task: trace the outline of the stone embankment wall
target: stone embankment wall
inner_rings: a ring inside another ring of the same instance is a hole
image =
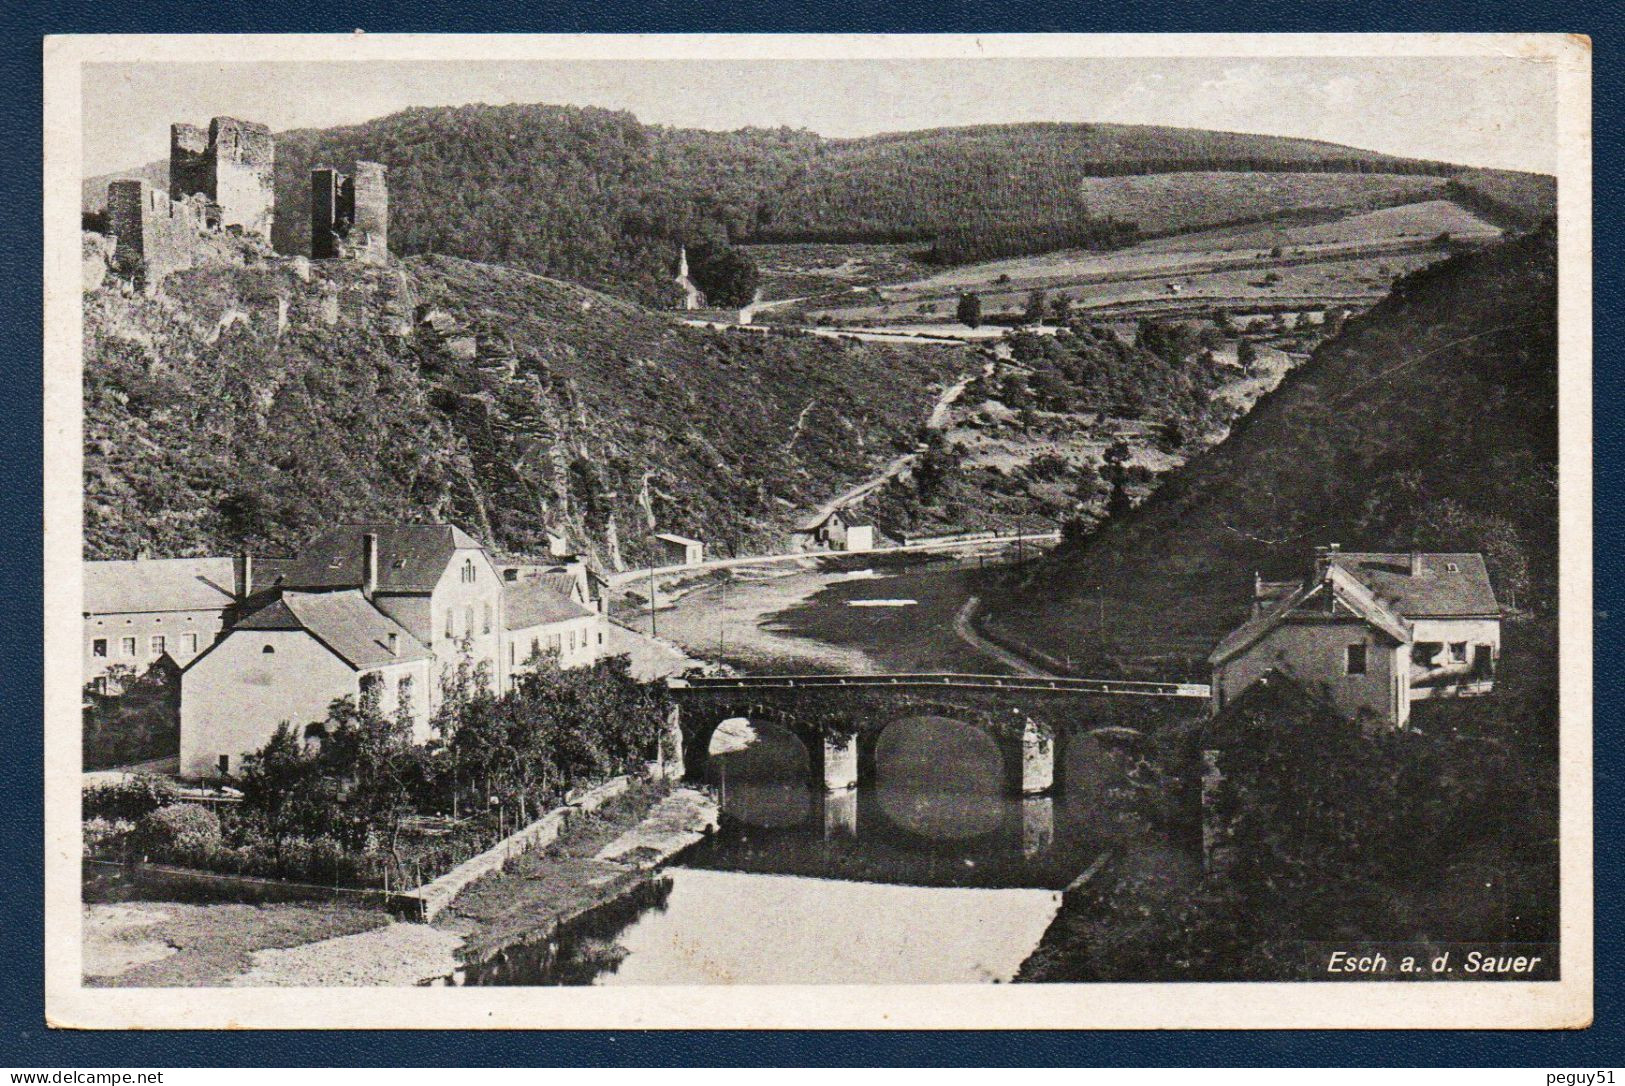
[[[594,811],[627,791],[631,783],[630,778],[621,775],[589,791],[568,805],[550,812],[439,878],[414,890],[395,896],[391,906],[410,919],[428,922],[450,905],[459,893],[483,877],[499,871],[510,860],[531,850],[549,845],[557,839],[574,811]]]

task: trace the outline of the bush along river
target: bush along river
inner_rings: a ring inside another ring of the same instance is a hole
[[[970,725],[942,717],[922,716],[892,722],[874,745],[871,765],[858,788],[828,794],[810,782],[809,753],[796,736],[771,724],[756,725],[754,743],[734,753],[713,753],[705,772],[722,799],[720,829],[639,888],[533,942],[510,944],[463,969],[461,983],[517,985],[626,984],[968,983],[1008,981],[1035,947],[1059,908],[1061,891],[1102,853],[1145,835],[1122,809],[1130,749],[1118,738],[1071,732],[1059,739],[1056,794],[1026,799],[1006,792],[1003,758],[994,740]]]

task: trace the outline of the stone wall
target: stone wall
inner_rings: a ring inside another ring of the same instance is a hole
[[[358,160],[355,175],[349,178],[335,169],[324,167],[312,170],[311,227],[311,256],[318,259],[346,258],[382,262],[387,259],[388,219],[387,167],[377,163]]]
[[[113,239],[115,262],[124,262],[139,259],[144,266],[144,280],[149,288],[157,286],[168,273],[198,264],[206,247],[202,238],[206,225],[205,198],[198,195],[178,202],[143,180],[121,180],[110,183],[108,191],[108,227]]]
[[[171,195],[177,199],[200,195],[219,207],[219,226],[269,241],[274,217],[274,140],[268,126],[227,117],[213,117],[206,133],[200,126],[178,123],[171,126],[169,179]]]

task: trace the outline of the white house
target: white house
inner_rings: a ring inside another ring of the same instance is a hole
[[[591,665],[602,654],[604,617],[589,602],[593,581],[583,562],[506,569],[515,579],[505,579],[480,543],[453,525],[357,524],[335,528],[314,539],[283,571],[274,592],[252,596],[238,618],[182,672],[181,684],[181,773],[190,777],[239,772],[242,756],[260,749],[283,721],[305,729],[323,720],[334,699],[376,694],[382,710],[392,715],[404,705],[412,716],[415,736],[423,740],[446,673],[467,658],[484,668],[493,690],[511,690],[514,675],[528,670],[533,653],[557,652],[562,667]]]
[[[580,596],[580,582],[570,573],[549,575],[545,573],[516,579],[506,584],[506,666],[509,689],[520,675],[534,670],[538,658],[552,653],[561,668],[591,666],[603,653],[605,619]]]
[[[1490,692],[1500,649],[1500,613],[1481,554],[1341,552],[1336,546],[1318,549],[1313,576],[1289,592],[1280,583],[1256,582],[1254,617],[1222,640],[1210,656],[1214,714],[1273,668],[1291,676],[1350,717],[1376,718],[1394,727],[1406,726],[1413,701],[1439,696],[1472,696]]]
[[[186,668],[182,678],[180,771],[183,776],[198,777],[239,773],[242,756],[260,749],[283,721],[295,725],[307,739],[320,739],[320,724],[335,698],[377,695],[380,709],[392,716],[404,706],[412,718],[415,739],[427,739],[432,654],[420,640],[354,589],[325,592],[288,591],[237,623]]]

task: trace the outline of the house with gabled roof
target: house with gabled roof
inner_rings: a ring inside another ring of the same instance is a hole
[[[255,595],[214,644],[183,671],[181,696],[182,774],[195,777],[239,772],[241,756],[261,748],[283,721],[301,728],[317,727],[335,699],[374,696],[385,714],[408,713],[417,739],[426,739],[428,721],[440,699],[443,677],[466,657],[483,668],[492,691],[511,690],[514,675],[533,669],[532,655],[554,652],[563,667],[591,665],[602,655],[604,617],[589,603],[590,579],[571,563],[498,568],[481,542],[450,524],[356,524],[336,527],[317,536],[281,572],[274,592]]]
[[[282,560],[246,556],[85,561],[82,565],[84,638],[83,673],[85,683],[99,682],[112,667],[123,666],[139,675],[161,661],[183,668],[211,644],[237,613],[252,605],[251,597],[279,580]]]
[[[242,755],[260,749],[283,721],[295,725],[306,740],[321,741],[320,725],[333,701],[346,695],[360,701],[371,696],[385,714],[410,716],[416,739],[427,739],[433,655],[424,643],[353,588],[319,592],[284,590],[276,599],[237,622],[185,669],[182,687],[180,773],[192,777],[240,773]]]
[[[501,577],[484,545],[452,524],[357,523],[332,527],[308,543],[283,577],[284,588],[310,592],[355,590],[427,646],[437,663],[435,690],[430,701],[437,700],[440,675],[458,663],[466,646],[471,661],[486,665],[493,688],[502,689],[505,679],[502,648],[503,596]]]
[[[1474,696],[1490,692],[1500,649],[1500,613],[1481,554],[1344,552],[1333,546],[1318,549],[1313,574],[1288,592],[1280,582],[1255,581],[1254,616],[1222,640],[1209,656],[1215,714],[1272,669],[1288,675],[1349,717],[1381,721],[1393,727],[1405,727],[1414,701],[1441,696]]]

